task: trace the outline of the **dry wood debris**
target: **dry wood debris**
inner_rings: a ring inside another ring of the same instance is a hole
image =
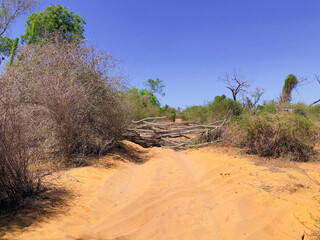
[[[217,133],[227,122],[227,120],[216,121],[216,122],[209,124],[204,124],[193,122],[186,121],[184,122],[169,122],[163,121],[167,117],[151,117],[136,121],[132,121],[132,125],[128,128],[125,135],[126,139],[141,145],[145,147],[150,147],[155,146],[178,149],[179,148],[195,147],[200,146],[207,145],[211,143],[221,141]]]

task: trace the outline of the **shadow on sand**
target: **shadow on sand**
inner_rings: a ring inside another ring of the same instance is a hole
[[[40,194],[34,199],[30,199],[30,204],[20,209],[0,216],[0,239],[5,239],[4,237],[6,233],[18,233],[24,231],[24,229],[32,225],[36,225],[49,220],[61,214],[63,214],[68,210],[70,205],[75,197],[73,193],[60,186],[50,187],[50,189]],[[114,149],[104,157],[98,159],[99,165],[109,168],[116,168],[118,164],[117,162],[131,162],[135,164],[142,164],[149,160],[148,154],[149,150],[126,143],[121,143],[118,147]],[[86,165],[93,165],[90,163]]]
[[[147,154],[149,151],[149,149],[143,148],[133,143],[127,144],[129,143],[120,143],[118,147],[112,150],[109,156],[112,156],[114,160],[118,160],[124,162],[129,162],[127,161],[137,164],[142,164],[148,161],[149,159],[148,155]]]
[[[47,221],[51,218],[63,213],[68,209],[68,203],[75,197],[71,193],[66,190],[62,188],[53,188],[39,195],[32,203],[25,207],[15,211],[8,213],[4,215],[0,215],[0,239],[2,239],[6,233],[15,232],[20,232],[31,225],[36,224]]]

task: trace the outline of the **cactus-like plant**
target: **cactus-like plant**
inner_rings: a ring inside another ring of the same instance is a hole
[[[13,64],[14,58],[16,54],[16,52],[18,45],[19,39],[20,38],[16,37],[13,43],[11,50],[10,58],[9,63],[8,65],[11,66]]]
[[[279,105],[282,105],[286,103],[291,100],[291,93],[293,89],[297,86],[298,82],[298,81],[295,75],[293,74],[289,74],[285,80],[285,81],[281,97],[279,103]]]
[[[30,44],[31,44],[35,42],[36,35],[35,31],[36,33],[35,27],[36,25],[36,21],[33,21],[32,26],[32,28],[29,42],[27,43]]]

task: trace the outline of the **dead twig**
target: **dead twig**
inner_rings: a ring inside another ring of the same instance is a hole
[[[218,121],[208,124],[202,124],[194,122],[181,122],[177,123],[167,122],[156,122],[156,120],[164,119],[167,117],[151,117],[136,121],[132,121],[132,125],[128,128],[124,138],[146,147],[156,146],[170,148],[176,148],[174,149],[183,148],[204,146],[211,143],[220,142],[221,139],[210,139],[210,134],[214,131],[216,131],[223,127],[228,121],[226,119]]]

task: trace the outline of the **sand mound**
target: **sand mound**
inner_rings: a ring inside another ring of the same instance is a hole
[[[115,169],[106,169],[94,167],[85,167],[71,170],[60,175],[60,182],[75,194],[62,214],[53,215],[24,227],[8,223],[7,227],[1,226],[3,239],[55,239],[75,239],[79,240],[94,239],[167,239],[211,239],[250,239],[254,240],[273,239],[299,239],[305,227],[297,220],[310,221],[309,213],[318,214],[315,210],[318,202],[313,199],[319,195],[319,185],[310,179],[315,177],[319,178],[319,165],[314,163],[300,164],[292,168],[280,168],[273,166],[257,166],[248,158],[211,147],[198,150],[178,151],[156,148],[147,151],[130,143],[125,143],[125,146],[148,155],[148,160],[140,164],[130,161]]]

